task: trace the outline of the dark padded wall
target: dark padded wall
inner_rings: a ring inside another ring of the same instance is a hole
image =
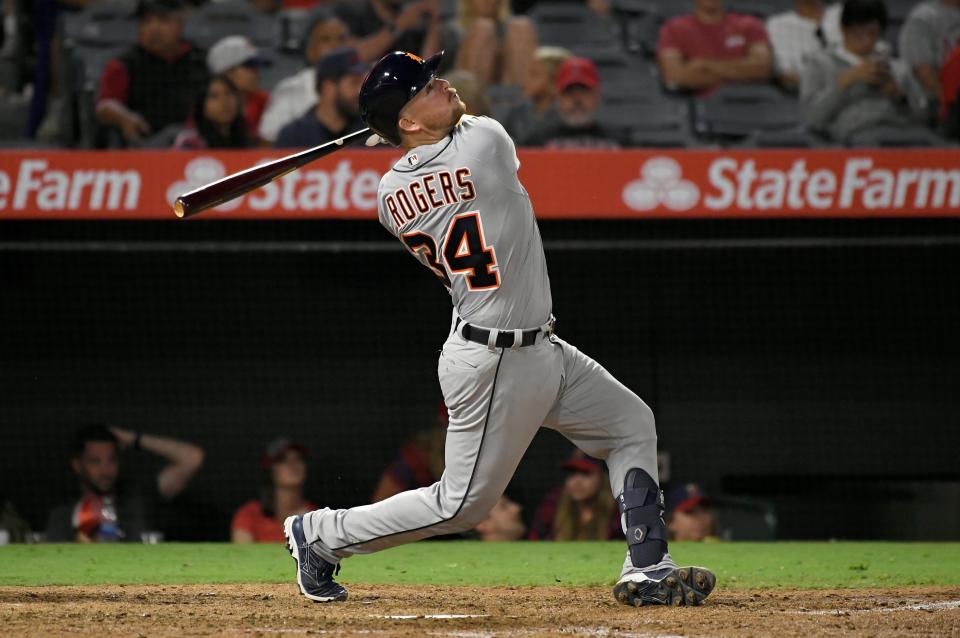
[[[208,449],[208,461],[183,500],[184,514],[173,518],[172,539],[225,533],[230,511],[253,494],[259,479],[257,460],[265,440],[288,433],[311,447],[311,497],[334,507],[362,503],[405,437],[432,422],[439,397],[435,360],[449,324],[449,298],[434,278],[401,250],[325,253],[294,249],[303,239],[390,239],[372,226],[307,225],[290,231],[262,225],[198,226],[187,239],[161,226],[135,225],[8,226],[0,269],[0,488],[38,528],[48,507],[71,493],[73,482],[64,462],[69,434],[78,422],[99,420],[196,441]],[[955,243],[889,245],[900,230],[877,233],[868,222],[844,226],[839,243],[812,241],[807,245],[760,240],[755,226],[693,224],[675,228],[639,223],[595,226],[577,223],[543,225],[560,334],[601,362],[656,409],[661,448],[671,452],[673,476],[699,480],[715,491],[758,496],[778,503],[782,537],[943,537],[952,531],[908,528],[887,511],[891,503],[960,479],[960,348],[955,334],[960,323],[960,251]],[[543,433],[521,466],[513,490],[530,511],[560,475],[556,465],[569,449],[558,435]],[[78,237],[129,241],[133,249],[154,241],[197,241],[178,249],[79,251],[43,242]],[[125,471],[145,478],[158,468],[154,459],[129,453]],[[586,237],[640,241],[572,250],[568,240]],[[246,241],[277,240],[284,250],[241,250]],[[202,242],[227,236],[236,242],[230,250],[207,251]],[[956,491],[945,490],[933,506],[957,509]],[[722,234],[726,243],[690,241]],[[809,227],[836,238],[826,223]]]

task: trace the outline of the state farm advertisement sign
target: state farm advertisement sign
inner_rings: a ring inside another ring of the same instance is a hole
[[[720,218],[916,216],[960,216],[960,153],[952,149],[899,149],[895,150],[801,150],[673,151],[520,151],[520,175],[540,218]],[[127,152],[13,151],[0,154],[0,219],[175,219],[171,206],[178,195],[234,172],[281,157],[283,153],[258,151],[218,152],[133,151]],[[203,214],[202,218],[316,218],[375,219],[378,179],[400,156],[393,150],[343,150],[296,171],[264,187]]]

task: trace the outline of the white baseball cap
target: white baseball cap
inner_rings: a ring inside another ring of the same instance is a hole
[[[261,66],[269,62],[262,56],[257,48],[248,38],[238,35],[223,38],[213,45],[207,55],[206,62],[209,71],[214,74],[220,74],[244,63]]]

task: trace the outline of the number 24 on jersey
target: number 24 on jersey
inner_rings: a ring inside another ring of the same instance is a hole
[[[437,242],[431,235],[421,232],[404,233],[400,238],[412,253],[423,258],[426,264],[441,280],[448,289],[452,287],[450,274],[461,274],[465,276],[468,287],[471,291],[493,290],[499,287],[500,281],[494,249],[485,243],[479,212],[473,211],[458,215],[453,218],[442,244],[442,252],[438,252]]]

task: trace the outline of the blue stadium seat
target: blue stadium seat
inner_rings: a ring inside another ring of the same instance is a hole
[[[603,125],[618,130],[634,146],[677,147],[687,147],[695,145],[696,141],[690,131],[688,106],[685,101],[672,99],[662,96],[659,91],[646,94],[645,99],[629,102],[605,102],[601,106],[598,119]]]
[[[200,47],[207,49],[221,39],[231,35],[245,35],[258,46],[274,48],[280,40],[280,20],[258,12],[246,0],[227,0],[203,5],[190,14],[185,25],[184,37]]]
[[[298,72],[306,65],[303,56],[299,53],[275,53],[270,56],[272,64],[261,69],[260,72],[260,84],[263,89],[270,91],[274,88],[276,84],[285,78]]]
[[[771,85],[761,84],[732,84],[721,87],[709,96],[695,100],[694,113],[694,131],[702,137],[716,141],[745,138],[755,131],[768,131],[794,129],[800,124],[799,107],[796,98],[785,95]]]
[[[541,44],[561,46],[573,49],[580,47],[615,48],[620,47],[620,37],[617,31],[618,24],[614,21],[600,18],[584,5],[579,3],[548,2],[537,4],[528,14],[536,25]]]
[[[136,40],[136,20],[134,16],[136,5],[135,0],[98,0],[79,12],[65,15],[62,26],[63,39],[68,46],[75,44],[108,47],[133,44]]]
[[[661,21],[659,6],[652,0],[615,0],[613,4],[613,11],[621,26],[622,42],[624,48],[631,53],[652,57],[655,53],[659,26]]]

